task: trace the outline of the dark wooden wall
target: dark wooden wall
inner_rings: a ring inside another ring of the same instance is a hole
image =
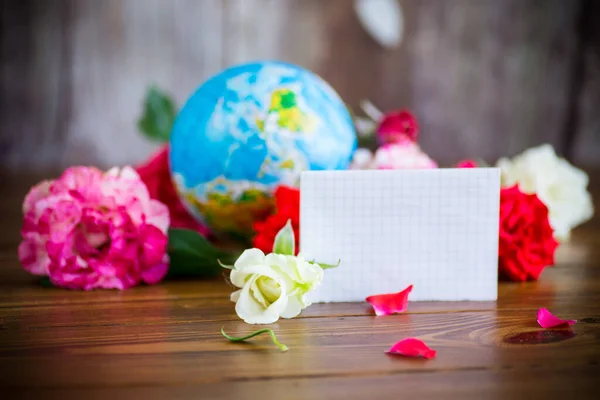
[[[422,146],[435,158],[447,164],[464,157],[481,157],[492,163],[499,156],[515,154],[528,147],[547,142],[578,164],[600,165],[600,1],[590,0],[401,0],[405,23],[404,39],[399,47],[391,50],[380,47],[361,27],[349,0],[1,0],[0,59],[1,108],[0,165],[15,168],[47,168],[79,163],[107,165],[138,162],[154,148],[135,132],[135,123],[147,85],[154,83],[172,93],[179,104],[206,78],[230,64],[256,59],[273,58],[286,60],[310,68],[329,81],[345,100],[354,107],[366,97],[383,109],[409,107],[417,114],[422,126]]]

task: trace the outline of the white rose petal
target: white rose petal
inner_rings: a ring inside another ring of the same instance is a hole
[[[242,290],[243,289],[241,289],[234,292],[230,295],[230,300],[233,302],[237,302],[241,294]]]
[[[305,307],[301,300],[296,296],[289,296],[288,299],[288,303],[286,309],[282,312],[280,316],[287,319],[297,317]]]
[[[395,0],[355,0],[354,8],[360,23],[373,39],[383,47],[388,49],[397,47],[400,43],[402,39],[404,27],[404,20],[402,10],[400,4]]]
[[[233,267],[237,270],[240,270],[247,266],[256,265],[264,265],[265,256],[263,252],[258,249],[254,248],[250,249],[244,251],[236,261]]]
[[[591,196],[587,189],[589,179],[585,172],[573,166],[565,160],[557,156],[552,146],[545,144],[528,150],[510,160],[506,158],[500,159],[496,165],[502,172],[502,187],[508,187],[518,184],[520,189],[526,193],[535,193],[542,202],[548,207],[550,222],[554,230],[555,237],[562,242],[568,240],[571,230],[578,225],[590,219],[593,215],[593,205]]]
[[[297,264],[297,268],[300,278],[299,282],[304,284],[317,285],[322,282],[323,274],[323,269],[319,265],[314,263],[310,263],[302,259],[294,260]]]
[[[236,312],[241,319],[250,324],[267,324],[272,323],[278,320],[281,313],[285,311],[288,301],[288,296],[282,296],[275,302],[266,307],[258,302],[251,292],[251,287],[259,276],[255,275],[249,280],[243,288],[235,307]]]

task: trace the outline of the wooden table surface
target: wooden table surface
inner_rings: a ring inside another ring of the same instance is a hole
[[[186,399],[217,398],[337,399],[464,398],[486,399],[541,398],[600,398],[600,225],[598,218],[576,230],[572,242],[559,248],[556,267],[545,270],[539,282],[500,283],[498,302],[411,303],[408,314],[375,318],[367,304],[315,304],[304,311],[301,316],[272,325],[281,341],[291,348],[284,354],[270,343],[268,336],[259,336],[249,344],[230,343],[219,334],[223,325],[229,334],[241,335],[257,328],[239,321],[228,298],[232,289],[221,279],[210,281],[175,281],[123,291],[78,292],[40,287],[19,267],[16,250],[19,241],[20,203],[27,187],[23,180],[3,178],[0,189],[0,399]],[[438,351],[437,359],[428,360],[394,357],[383,354],[394,342],[409,336],[421,338]],[[572,330],[543,331],[536,323],[536,311],[545,306],[560,317],[578,319]]]

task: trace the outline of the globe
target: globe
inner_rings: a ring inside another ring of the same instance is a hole
[[[356,136],[351,116],[342,100],[327,83],[308,70],[287,63],[270,61],[249,63],[228,68],[203,83],[188,100],[177,116],[170,138],[170,163],[173,182],[183,202],[191,214],[210,227],[213,232],[247,238],[252,232],[254,222],[263,219],[274,210],[272,195],[277,185],[298,186],[301,170],[331,170],[347,168],[356,145]]]

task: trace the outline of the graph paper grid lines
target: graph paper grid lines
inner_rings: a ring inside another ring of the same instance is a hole
[[[478,301],[492,301],[497,299],[497,278],[500,175],[497,168],[476,168],[472,169],[448,169],[372,171],[303,171],[301,178],[300,233],[300,249],[308,258],[330,264],[342,260],[338,268],[326,270],[322,284],[310,298],[313,302],[339,302],[362,301],[369,295],[398,292],[411,284],[415,285],[409,300],[414,301],[440,300],[445,301],[473,300]]]

